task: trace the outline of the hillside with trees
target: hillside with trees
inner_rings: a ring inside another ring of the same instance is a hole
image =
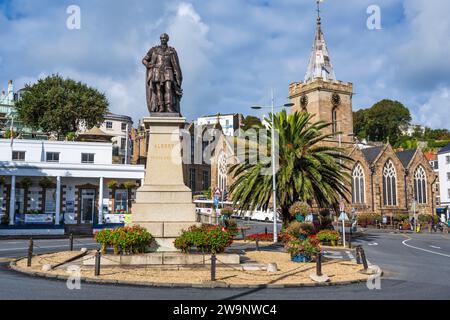
[[[425,149],[432,150],[439,149],[450,143],[450,131],[446,129],[435,129],[411,124],[412,118],[409,109],[400,102],[386,99],[375,103],[371,108],[358,110],[354,114],[354,130],[355,134],[360,141],[364,140],[368,141],[390,143],[394,148],[411,149],[416,148],[420,145],[426,145]]]

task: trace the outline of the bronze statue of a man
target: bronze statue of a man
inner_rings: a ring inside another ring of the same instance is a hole
[[[177,52],[174,48],[168,46],[169,38],[168,34],[163,34],[160,39],[162,45],[151,48],[143,60],[143,63],[147,69],[146,85],[147,99],[147,103],[150,113],[165,113],[180,114],[180,102],[183,94],[182,87],[182,81],[183,79]]]

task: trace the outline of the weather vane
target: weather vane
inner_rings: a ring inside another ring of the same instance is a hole
[[[321,13],[320,8],[320,3],[324,2],[324,0],[318,0],[316,1],[317,5],[318,18],[320,18],[320,11]]]

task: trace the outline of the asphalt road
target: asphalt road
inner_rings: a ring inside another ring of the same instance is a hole
[[[64,282],[30,277],[13,272],[6,267],[8,259],[26,255],[27,241],[18,241],[6,240],[0,241],[0,300],[19,299],[33,299],[56,300],[67,299],[90,300],[102,299],[107,300],[125,299],[150,300],[218,300],[227,299],[242,300],[342,299],[360,300],[375,299],[450,299],[450,239],[448,235],[436,234],[404,235],[370,232],[356,241],[364,246],[367,256],[371,263],[379,265],[385,271],[380,290],[369,290],[366,284],[315,288],[285,289],[192,289],[148,288],[125,286],[109,286],[89,284],[82,284],[81,290],[69,290]],[[67,250],[68,246],[67,240],[36,240],[37,252],[45,252]],[[92,240],[84,239],[76,243],[76,248],[87,247],[96,247]],[[265,228],[264,224],[258,224],[257,228]]]

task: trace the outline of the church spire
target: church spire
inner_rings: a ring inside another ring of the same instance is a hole
[[[335,81],[336,79],[333,67],[331,62],[330,57],[322,30],[320,12],[320,3],[324,0],[317,0],[317,9],[318,15],[317,20],[316,33],[311,55],[307,71],[305,78],[305,82],[311,81],[317,78],[321,78],[328,81]]]

